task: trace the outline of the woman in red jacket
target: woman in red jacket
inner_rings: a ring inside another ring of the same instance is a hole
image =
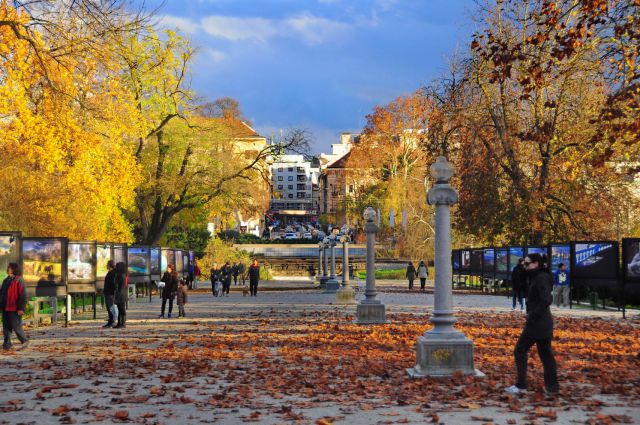
[[[29,342],[22,328],[22,315],[24,314],[26,303],[26,292],[25,287],[20,277],[21,273],[19,266],[15,263],[9,263],[7,270],[8,276],[4,280],[0,289],[0,310],[2,310],[3,328],[4,339],[3,348],[8,351],[11,347],[11,331],[15,332],[24,349],[28,346]]]

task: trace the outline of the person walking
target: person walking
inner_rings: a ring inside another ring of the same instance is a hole
[[[526,273],[523,264],[523,259],[519,257],[518,263],[513,269],[511,274],[512,296],[512,309],[516,309],[516,300],[520,305],[520,309],[523,310],[524,308],[524,303],[526,287]]]
[[[551,344],[553,336],[553,319],[550,309],[552,301],[551,290],[553,283],[553,277],[544,269],[543,258],[538,254],[534,253],[526,256],[523,263],[529,279],[529,283],[526,306],[527,316],[526,323],[514,349],[514,355],[517,372],[517,383],[507,388],[506,392],[513,394],[525,393],[527,389],[527,367],[529,350],[535,343],[544,371],[544,392],[549,395],[556,395],[559,391],[559,387],[557,375],[557,367]]]
[[[126,328],[126,306],[128,298],[128,282],[126,264],[123,262],[117,262],[115,269],[115,295],[114,300],[118,311],[117,320],[117,324],[112,328]]]
[[[12,348],[11,337],[11,333],[15,332],[16,336],[21,343],[23,350],[29,346],[29,340],[23,330],[22,325],[22,317],[26,308],[26,289],[21,277],[21,271],[17,263],[9,263],[6,271],[7,275],[0,288],[0,310],[2,311],[3,331],[4,340],[3,345],[3,350],[8,350]]]
[[[420,261],[419,266],[417,270],[418,276],[420,279],[421,290],[424,291],[426,285],[426,281],[428,277],[428,269],[424,261]]]
[[[193,284],[195,277],[195,266],[191,261],[188,266],[187,282],[187,286],[189,290],[193,289]]]
[[[222,292],[228,296],[229,294],[231,284],[232,274],[232,269],[229,263],[230,262],[226,262],[224,266],[222,267],[221,272],[221,278],[223,285],[223,287]]]
[[[198,287],[198,281],[200,280],[201,272],[201,271],[196,261],[194,259],[194,282],[193,284],[195,289],[199,288]]]
[[[244,286],[246,285],[246,265],[241,261],[238,265],[238,271],[241,281],[241,285]]]
[[[179,314],[178,317],[185,317],[185,311],[184,307],[187,302],[187,288],[188,288],[183,280],[180,280],[178,287],[177,294],[177,302],[179,310]]]
[[[164,318],[166,302],[168,301],[169,304],[167,317],[171,318],[172,311],[173,307],[173,301],[176,295],[177,290],[178,282],[177,274],[173,265],[169,264],[161,280],[165,283],[162,294],[162,300],[161,313],[159,318]]]
[[[408,262],[408,265],[406,271],[406,278],[408,279],[409,285],[409,289],[413,289],[413,283],[415,279],[416,275],[416,270],[412,262]]]
[[[103,292],[105,302],[108,314],[108,322],[102,327],[107,328],[114,326],[118,319],[118,310],[115,301],[115,296],[116,286],[115,279],[116,275],[115,268],[115,263],[112,259],[107,262],[107,269],[108,271],[105,277]]]
[[[567,307],[569,303],[570,291],[570,280],[569,275],[566,270],[566,267],[564,263],[560,263],[557,270],[554,273],[554,302],[558,308],[562,302],[563,307]]]
[[[237,262],[234,262],[231,268],[231,271],[233,276],[234,286],[237,286],[238,284],[239,267]]]
[[[248,270],[249,279],[250,291],[251,296],[257,296],[257,292],[260,275],[260,267],[258,263],[257,259],[254,259]]]
[[[221,271],[218,267],[217,263],[214,263],[213,266],[210,271],[210,276],[212,292],[214,297],[219,295],[215,291],[216,286],[216,282],[220,282],[221,280]]]

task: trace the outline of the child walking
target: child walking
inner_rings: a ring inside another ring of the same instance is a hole
[[[179,309],[179,313],[178,317],[185,317],[185,311],[184,306],[187,302],[187,288],[185,280],[180,280],[177,292],[177,302]]]

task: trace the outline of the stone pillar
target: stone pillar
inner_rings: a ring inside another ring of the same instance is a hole
[[[340,286],[339,282],[336,278],[335,255],[335,248],[336,244],[335,235],[332,234],[330,237],[329,244],[331,255],[331,263],[330,276],[329,280],[327,280],[325,293],[336,293]]]
[[[354,289],[348,286],[349,280],[349,258],[348,254],[349,240],[349,236],[345,234],[342,239],[343,247],[342,277],[342,285],[336,294],[336,304],[355,304],[355,294]]]
[[[412,368],[406,370],[411,377],[438,376],[451,376],[456,370],[466,374],[485,376],[474,368],[473,357],[473,342],[453,326],[456,321],[454,314],[451,281],[451,247],[450,224],[450,206],[458,201],[458,192],[448,184],[453,174],[453,168],[445,157],[440,156],[430,168],[430,173],[436,182],[433,187],[429,190],[427,198],[428,204],[436,206],[435,231],[435,280],[434,308],[431,322],[434,326],[416,341],[416,365]]]
[[[316,280],[320,281],[322,274],[323,263],[322,258],[322,248],[320,245],[319,249],[318,264],[318,271],[316,275]]]
[[[386,319],[385,305],[376,299],[377,292],[375,286],[375,237],[379,227],[375,223],[377,215],[373,208],[369,207],[364,211],[364,217],[366,221],[365,230],[367,237],[366,272],[366,280],[365,299],[358,302],[356,311],[357,317],[354,323],[361,324],[380,324],[389,323]]]
[[[328,265],[327,250],[327,246],[325,242],[323,241],[322,253],[323,261],[323,270],[322,275],[320,279],[320,285],[323,289],[325,287],[327,282],[329,278],[328,273]]]

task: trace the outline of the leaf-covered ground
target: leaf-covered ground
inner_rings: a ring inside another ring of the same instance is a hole
[[[534,348],[530,362],[530,392],[522,397],[509,396],[502,391],[514,381],[513,347],[525,318],[518,312],[467,312],[459,315],[458,327],[475,341],[475,366],[487,375],[484,379],[469,377],[410,379],[404,370],[415,363],[414,342],[429,327],[428,314],[402,313],[404,307],[388,305],[390,325],[364,327],[352,324],[354,307],[313,306],[314,293],[299,293],[300,303],[251,303],[250,298],[211,300],[208,294],[193,294],[194,318],[165,320],[151,319],[158,304],[132,304],[128,329],[120,331],[99,329],[100,322],[84,321],[69,327],[31,330],[33,346],[26,350],[5,354],[0,369],[3,390],[0,394],[0,423],[177,423],[423,423],[635,423],[640,415],[640,325],[638,321],[595,318],[556,317],[555,348],[562,394],[555,398],[545,398],[542,392],[542,369]],[[264,292],[261,299],[278,296]]]

